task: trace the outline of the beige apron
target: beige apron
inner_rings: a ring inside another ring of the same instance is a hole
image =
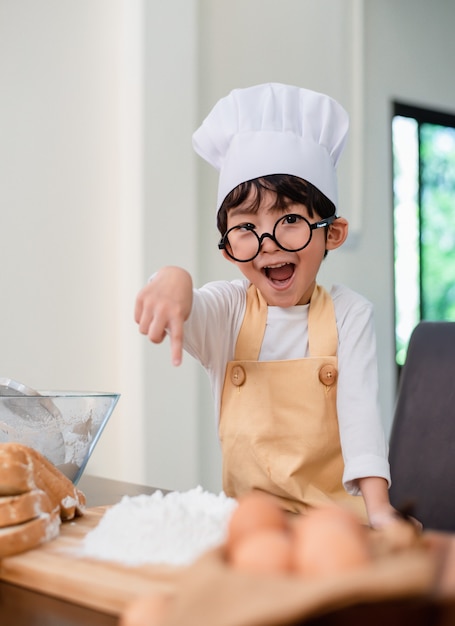
[[[221,413],[219,429],[223,460],[223,488],[227,495],[236,497],[253,488],[268,492],[278,497],[283,507],[292,512],[302,512],[309,506],[337,500],[354,509],[366,520],[363,498],[347,494],[342,484],[343,464],[336,408],[338,336],[333,302],[329,294],[321,286],[316,286],[310,301],[308,321],[309,358],[275,361],[258,361],[267,319],[267,304],[258,290],[252,284],[248,290],[245,316],[237,341],[234,360],[227,364],[221,403]]]

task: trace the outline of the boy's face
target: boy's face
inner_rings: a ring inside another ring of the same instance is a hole
[[[224,256],[238,267],[244,276],[257,287],[269,306],[288,307],[308,303],[313,292],[318,272],[326,250],[340,246],[347,235],[347,222],[340,217],[328,228],[345,231],[343,240],[332,246],[330,231],[326,234],[326,228],[313,229],[310,243],[302,251],[290,252],[281,249],[271,237],[263,237],[259,253],[252,261],[240,262],[231,259],[223,249]],[[319,221],[320,217],[315,214],[311,219],[304,204],[289,204],[285,211],[275,208],[275,194],[269,191],[264,194],[263,200],[257,212],[253,213],[241,205],[228,212],[228,229],[241,224],[254,225],[255,232],[260,236],[264,233],[272,234],[275,224],[279,218],[291,213],[303,216],[311,223]]]

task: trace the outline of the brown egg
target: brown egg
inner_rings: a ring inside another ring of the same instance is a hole
[[[146,596],[140,597],[133,601],[124,611],[121,615],[119,621],[119,626],[161,626],[164,622],[169,613],[172,596],[166,593],[156,593]]]
[[[291,568],[292,558],[292,551],[290,535],[288,532],[275,528],[264,528],[258,530],[243,537],[234,546],[230,555],[230,562],[233,567],[247,572],[261,574],[276,574],[289,572]]]
[[[228,553],[230,553],[233,547],[244,537],[261,529],[268,529],[285,530],[287,527],[287,520],[286,515],[271,496],[263,492],[257,491],[251,491],[239,498],[238,506],[234,510],[228,523],[227,538],[226,542]]]
[[[293,528],[294,543],[293,548],[293,565],[295,572],[306,577],[317,578],[347,571],[367,564],[371,561],[371,557],[368,540],[367,529],[354,514],[340,507],[334,505],[315,508],[300,516],[294,521]]]

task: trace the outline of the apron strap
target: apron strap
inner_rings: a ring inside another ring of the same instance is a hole
[[[310,300],[308,319],[309,353],[311,357],[322,356],[336,356],[337,352],[338,340],[335,312],[332,298],[323,287],[316,285]],[[267,304],[259,290],[252,283],[247,290],[245,314],[236,344],[234,360],[238,361],[243,360],[257,361],[258,359],[266,327],[268,308]]]
[[[322,356],[337,356],[338,335],[334,305],[331,297],[327,291],[320,285],[316,285],[310,300],[308,320],[309,353],[311,357]]]
[[[252,283],[247,290],[245,315],[243,321],[236,343],[234,361],[245,360],[257,361],[258,359],[266,327],[268,308],[267,304],[262,295]]]

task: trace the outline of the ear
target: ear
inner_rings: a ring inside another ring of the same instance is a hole
[[[348,235],[348,221],[342,217],[338,217],[328,228],[326,243],[326,250],[333,250],[341,246],[345,241]]]

